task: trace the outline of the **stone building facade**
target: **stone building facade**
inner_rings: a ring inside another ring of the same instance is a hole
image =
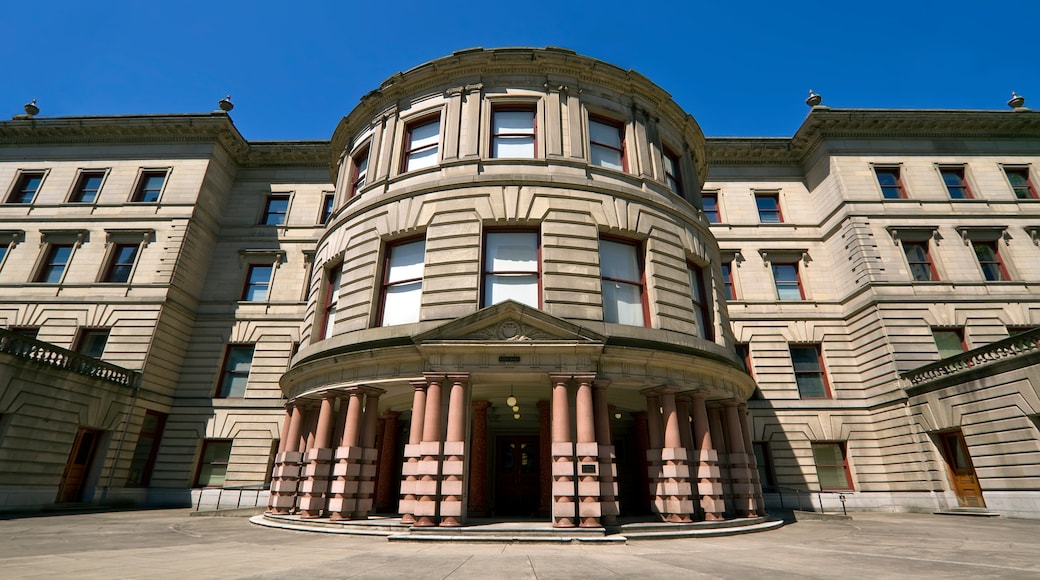
[[[0,486],[8,507],[45,505],[60,500],[194,505],[267,505],[271,513],[346,520],[393,512],[417,526],[458,526],[473,517],[542,517],[558,526],[602,527],[629,515],[677,522],[757,517],[790,498],[832,505],[840,492],[851,509],[937,509],[972,505],[1023,517],[1040,517],[1040,395],[1035,369],[1038,333],[1040,116],[1030,111],[866,111],[815,107],[792,138],[708,138],[667,93],[640,75],[561,49],[464,50],[391,77],[357,104],[325,142],[247,142],[226,114],[55,118],[21,116],[0,124],[0,233],[7,242],[0,267],[0,312],[10,345],[9,376],[46,372],[68,375],[67,400],[78,400],[83,364],[48,369],[36,350],[58,353],[54,360],[103,360],[133,377],[133,393],[111,399],[106,416],[24,405],[17,377],[0,386]],[[89,464],[70,471],[75,450],[87,445]],[[41,461],[53,467],[43,475],[26,467]],[[41,436],[40,417],[59,435]]]

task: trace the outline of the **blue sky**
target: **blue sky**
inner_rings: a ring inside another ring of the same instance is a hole
[[[21,114],[24,102],[37,97],[42,116],[207,112],[228,92],[236,105],[232,118],[246,139],[329,139],[339,119],[356,105],[360,97],[392,74],[465,47],[560,46],[642,73],[669,92],[700,123],[707,136],[791,136],[808,113],[804,98],[812,87],[830,107],[1004,109],[1012,89],[1027,98],[1026,106],[1040,110],[1040,45],[1035,38],[1040,19],[1040,2],[881,1],[869,2],[658,2],[556,2],[506,3],[352,2],[182,1],[168,5],[146,2],[6,2],[0,12],[6,24],[0,38],[0,50],[8,72],[0,88],[1,116]]]

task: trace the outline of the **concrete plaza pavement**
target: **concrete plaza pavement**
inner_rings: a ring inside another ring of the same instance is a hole
[[[854,513],[854,520],[804,521],[774,531],[728,537],[634,541],[624,545],[463,544],[391,543],[380,537],[361,537],[278,530],[251,525],[245,517],[190,517],[187,509],[94,513],[0,516],[0,578],[358,578],[544,579],[561,578],[844,578],[1040,578],[1040,521],[913,514]]]

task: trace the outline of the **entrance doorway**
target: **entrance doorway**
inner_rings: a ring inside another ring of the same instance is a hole
[[[57,496],[57,503],[80,502],[83,498],[85,483],[96,455],[101,437],[101,431],[81,428],[77,432],[66,466],[63,473]]]
[[[495,470],[495,514],[501,516],[530,517],[536,515],[540,504],[539,487],[540,466],[539,437],[527,435],[498,435],[496,439]]]
[[[980,485],[975,472],[962,432],[958,431],[945,432],[938,435],[940,449],[947,466],[953,488],[958,500],[960,507],[985,507]]]

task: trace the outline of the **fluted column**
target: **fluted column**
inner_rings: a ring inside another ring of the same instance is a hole
[[[440,491],[441,459],[443,450],[441,428],[442,396],[441,386],[445,378],[443,375],[427,375],[428,386],[422,440],[420,444],[421,459],[418,466],[418,479],[416,491],[417,500],[415,505],[416,527],[429,527],[437,524]]]
[[[488,501],[488,480],[487,476],[488,466],[488,413],[491,403],[487,401],[472,401],[472,413],[471,446],[469,456],[470,461],[468,494],[468,513],[480,516],[486,516],[489,510]]]
[[[704,394],[699,392],[692,394],[694,443],[696,448],[696,479],[702,517],[708,521],[720,520],[724,511],[717,452],[714,448],[709,425],[709,421]]]
[[[295,505],[295,499],[301,467],[302,454],[298,451],[303,415],[302,411],[294,402],[286,406],[286,418],[282,431],[282,438],[279,444],[280,451],[277,455],[272,470],[272,481],[269,502],[268,513],[282,515],[289,514]]]
[[[417,499],[416,490],[418,479],[418,465],[421,458],[420,444],[422,440],[428,384],[426,380],[410,382],[414,390],[409,429],[409,438],[404,450],[405,461],[402,467],[401,498],[399,505],[399,511],[402,515],[401,522],[407,524],[413,524],[415,520],[414,510]]]
[[[376,465],[376,482],[375,511],[384,513],[393,509],[394,498],[396,489],[394,473],[398,434],[398,419],[401,413],[396,411],[385,411],[382,423],[382,428],[379,440],[379,452]]]
[[[300,499],[300,517],[305,518],[317,518],[325,508],[333,451],[331,447],[332,432],[334,427],[334,396],[326,395],[321,401],[312,446],[304,455],[303,460],[304,466],[298,491],[303,495]]]
[[[463,502],[464,486],[466,407],[467,399],[466,388],[469,375],[461,374],[447,376],[452,385],[449,394],[448,422],[443,454],[442,467],[443,480],[441,484],[440,499],[440,527],[456,527],[461,525],[463,516]]]
[[[617,518],[619,511],[615,458],[616,456],[611,433],[610,416],[607,399],[607,391],[610,381],[602,380],[596,380],[593,384],[593,402],[595,417],[595,427],[598,450],[601,521],[604,526],[612,526],[617,524]]]
[[[758,516],[762,516],[766,514],[763,494],[759,472],[750,429],[748,413],[748,408],[746,403],[741,403],[737,406],[741,431],[744,438],[745,449],[748,459],[749,468],[751,476],[751,492],[753,500],[753,505],[754,515]]]
[[[737,401],[729,400],[724,403],[725,424],[729,446],[729,463],[731,482],[731,486],[733,490],[733,509],[739,517],[755,517],[754,496],[744,435],[741,425]]]
[[[552,457],[553,491],[552,514],[554,527],[574,527],[577,515],[575,505],[576,490],[575,483],[575,468],[574,445],[571,439],[568,385],[571,377],[567,375],[552,375],[551,379],[553,384],[552,391]]]

